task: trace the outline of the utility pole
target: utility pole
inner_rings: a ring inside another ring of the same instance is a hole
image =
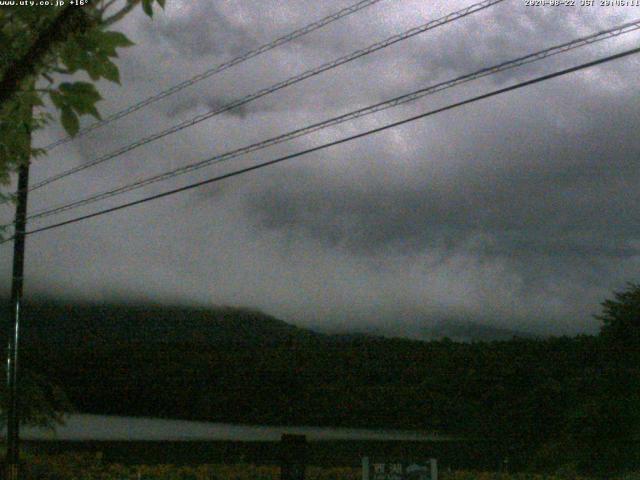
[[[13,267],[10,306],[10,325],[7,352],[7,375],[6,380],[7,402],[7,427],[6,480],[19,480],[19,409],[20,411],[18,363],[20,324],[22,304],[24,271],[25,239],[30,153],[19,166],[15,217]],[[54,18],[53,22],[39,33],[34,43],[25,54],[2,72],[0,83],[0,109],[18,93],[21,86],[37,73],[37,67],[55,45],[63,43],[72,35],[84,32],[95,26],[97,21],[84,13],[83,8],[67,4],[63,11]],[[33,109],[31,105],[25,113],[26,124],[28,129],[27,140],[30,148]],[[31,79],[31,84],[35,87],[35,80]]]
[[[7,473],[6,480],[19,480],[19,397],[18,366],[19,338],[23,290],[26,218],[29,175],[29,165],[28,161],[19,166],[18,175],[17,198],[15,218],[13,265],[10,307],[10,326],[7,353],[7,367],[6,388],[8,400],[7,405],[7,456],[6,461]]]

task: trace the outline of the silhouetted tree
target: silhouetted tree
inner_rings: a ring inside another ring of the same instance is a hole
[[[601,315],[595,317],[602,322],[601,333],[602,337],[606,340],[617,344],[629,346],[636,346],[640,345],[640,284],[629,283],[627,289],[623,291],[614,293],[614,298],[606,300],[602,303],[603,311]]]

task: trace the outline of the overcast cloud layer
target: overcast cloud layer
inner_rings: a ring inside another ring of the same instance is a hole
[[[600,302],[638,277],[640,262],[640,170],[638,166],[640,111],[636,56],[484,101],[210,186],[28,238],[26,292],[92,300],[128,299],[203,305],[223,304],[256,307],[297,324],[347,329],[381,328],[391,333],[413,335],[423,326],[445,319],[461,319],[543,334],[595,333]],[[29,204],[32,211],[68,201],[263,139],[437,82],[640,17],[640,7],[528,7],[523,0],[511,0],[308,80],[33,193]],[[102,83],[102,113],[112,112],[349,4],[345,1],[280,0],[194,1],[168,0],[166,11],[149,20],[139,11],[119,26],[138,44],[121,54],[122,87]],[[92,160],[96,156],[393,34],[473,3],[468,1],[383,0],[379,4],[196,85],[116,123],[59,148],[33,166],[32,181]],[[634,33],[466,85],[422,100],[105,202],[103,208],[355,133],[522,80],[637,45],[640,36]],[[11,248],[1,248],[3,288],[8,289]],[[45,144],[63,135],[54,125],[37,135],[36,144]],[[99,208],[95,205],[58,217],[64,219]],[[10,209],[0,211],[9,220]]]

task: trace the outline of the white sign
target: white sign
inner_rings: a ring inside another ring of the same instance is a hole
[[[388,460],[380,458],[375,458],[363,457],[362,462],[362,480],[437,480],[437,463],[436,459],[431,459],[422,462],[395,460]]]

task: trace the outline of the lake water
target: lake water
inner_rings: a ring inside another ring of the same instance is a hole
[[[298,427],[244,425],[133,417],[92,415],[93,414],[72,414],[67,417],[64,425],[59,426],[53,431],[36,428],[22,427],[20,437],[26,440],[54,440],[137,441],[261,441],[272,442],[279,441],[283,433],[306,435],[309,441],[348,440],[413,441],[448,441],[454,437],[424,432],[402,431],[395,430],[332,428],[302,426]]]

